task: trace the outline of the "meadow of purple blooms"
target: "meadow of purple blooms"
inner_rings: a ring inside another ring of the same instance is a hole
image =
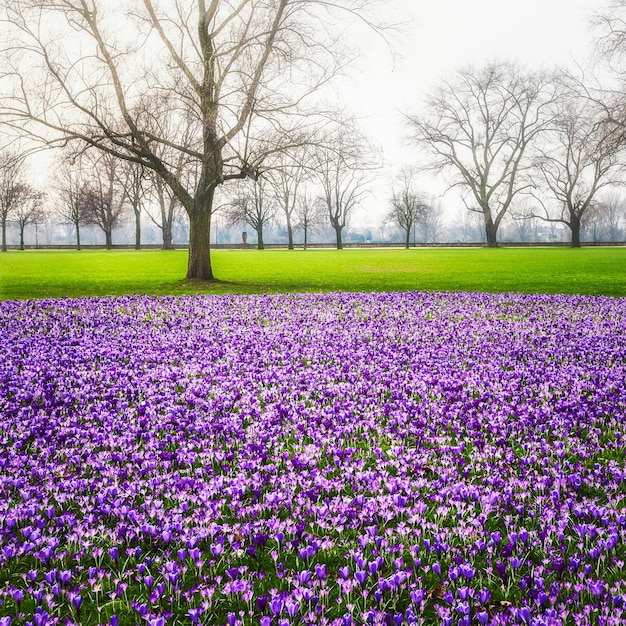
[[[336,294],[98,298],[0,302],[0,626],[71,624],[254,624],[259,626],[389,624],[497,625],[626,624],[626,300],[601,297],[500,294]]]

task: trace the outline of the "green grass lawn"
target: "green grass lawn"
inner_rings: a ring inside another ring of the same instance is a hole
[[[401,290],[572,293],[626,296],[626,248],[569,248],[435,249],[405,249],[295,250],[213,250],[214,271],[219,280],[213,283],[205,284],[185,280],[187,251],[102,251],[11,251],[0,255],[0,299],[12,299],[133,294],[242,293],[305,291],[366,291]]]

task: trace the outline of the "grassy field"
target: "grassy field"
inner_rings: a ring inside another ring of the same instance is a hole
[[[16,299],[133,294],[244,293],[310,291],[390,291],[401,290],[600,294],[614,296],[626,296],[626,248],[472,249],[371,249],[290,251],[284,250],[218,250],[213,252],[214,271],[219,280],[208,285],[185,280],[187,251],[13,251],[0,255],[0,299]]]

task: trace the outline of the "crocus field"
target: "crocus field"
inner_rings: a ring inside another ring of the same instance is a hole
[[[421,293],[357,294],[333,293],[259,296],[122,297],[1,302],[0,315],[0,626],[70,624],[187,624],[283,626],[294,624],[438,624],[458,626],[509,624],[626,624],[626,299],[549,295]]]

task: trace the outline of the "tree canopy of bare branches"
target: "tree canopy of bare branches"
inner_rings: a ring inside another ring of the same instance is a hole
[[[389,218],[394,222],[398,224],[403,231],[405,236],[405,247],[407,250],[410,246],[410,238],[414,227],[421,213],[425,212],[426,206],[424,198],[417,190],[413,178],[411,170],[404,168],[398,177],[397,183],[393,186]]]
[[[81,160],[79,155],[64,154],[60,160],[54,179],[53,186],[56,192],[56,212],[66,224],[73,227],[76,240],[76,249],[81,250],[81,226],[86,225],[89,221],[88,191],[85,176],[80,164]]]
[[[321,189],[321,197],[330,224],[335,232],[337,249],[343,249],[343,232],[348,223],[350,217],[368,192],[369,176],[375,165],[373,158],[374,150],[354,128],[346,123],[331,132],[316,146],[311,159],[314,176]]]
[[[551,197],[556,203],[556,211],[551,211],[543,201],[544,213],[536,215],[546,221],[559,222],[568,226],[571,232],[571,247],[580,247],[580,231],[586,217],[594,207],[599,191],[618,182],[618,172],[621,167],[619,155],[622,148],[620,139],[622,131],[620,125],[607,118],[604,109],[583,93],[570,96],[569,101],[562,105],[547,138],[546,144],[537,157],[536,164]]]
[[[1,248],[3,252],[7,252],[7,239],[6,235],[7,223],[12,220],[21,205],[28,202],[30,188],[24,180],[25,163],[23,155],[11,149],[6,149],[0,153],[0,222],[2,233],[2,241]]]
[[[24,236],[26,227],[30,224],[39,224],[43,222],[46,216],[43,204],[46,195],[41,191],[36,189],[29,184],[25,183],[18,184],[18,195],[20,200],[15,207],[11,219],[18,227],[20,235],[20,249],[23,250],[25,245]]]
[[[230,226],[240,223],[249,224],[257,233],[257,249],[264,250],[264,240],[263,235],[265,227],[272,221],[276,213],[276,205],[274,199],[268,189],[270,184],[265,180],[260,178],[254,181],[247,181],[242,183],[239,195],[230,203],[228,215]]]
[[[125,194],[119,178],[120,160],[109,154],[100,155],[93,163],[93,175],[87,179],[84,188],[84,201],[86,205],[88,223],[98,226],[103,232],[105,236],[105,244],[107,249],[111,249],[113,243],[112,238],[113,230],[119,226],[124,216],[125,208]]]
[[[188,278],[213,279],[209,242],[215,190],[227,180],[257,177],[261,160],[290,144],[293,130],[305,124],[311,94],[332,78],[345,59],[341,54],[341,36],[336,28],[339,14],[366,17],[373,3],[363,0],[142,0],[114,3],[104,0],[14,0],[2,9],[8,38],[3,51],[2,78],[9,94],[0,104],[6,125],[50,145],[59,147],[75,140],[153,170],[170,188],[189,215],[190,230]],[[176,168],[182,154],[186,167],[182,173]],[[274,144],[259,139],[269,136],[278,138]]]
[[[530,164],[528,153],[529,146],[546,128],[550,121],[550,105],[556,96],[552,81],[546,75],[524,71],[514,64],[498,62],[489,64],[479,70],[469,67],[460,71],[450,80],[443,81],[428,98],[424,114],[419,116],[409,116],[408,121],[417,143],[428,151],[434,169],[448,171],[451,176],[451,184],[460,186],[465,193],[466,208],[482,213],[488,247],[497,247],[497,233],[499,225],[515,197],[530,188],[532,184],[527,175]]]
[[[301,148],[280,153],[274,158],[267,175],[274,192],[276,202],[284,217],[287,230],[288,244],[288,249],[294,249],[294,229],[298,224],[298,208],[303,209],[305,205],[299,204],[302,200],[302,190],[307,179],[310,175],[307,171],[306,163],[309,153],[306,145]],[[308,204],[304,210],[305,219],[309,218]]]

